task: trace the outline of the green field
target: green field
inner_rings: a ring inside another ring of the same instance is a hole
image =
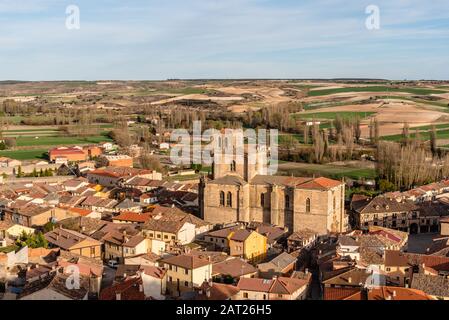
[[[21,160],[27,160],[42,159],[47,159],[47,149],[34,149],[32,150],[28,150],[0,151],[0,156],[2,156],[14,159]]]
[[[16,141],[18,147],[33,146],[46,146],[69,145],[73,145],[92,144],[109,141],[113,141],[106,135],[96,135],[98,136],[85,137],[87,138],[81,137],[77,137],[55,136],[44,136],[37,139],[34,137],[22,136],[17,138]]]
[[[302,166],[299,168],[289,169],[285,169],[280,168],[279,171],[280,173],[288,175],[303,176],[322,175],[331,178],[336,179],[340,179],[344,177],[355,179],[376,179],[376,173],[374,169],[364,168],[357,168],[341,166],[331,165],[327,165],[298,163],[297,165]]]
[[[337,88],[318,90],[309,91],[308,94],[310,96],[321,96],[334,94],[338,93],[361,92],[398,92],[409,93],[419,95],[426,95],[442,93],[446,93],[447,91],[431,89],[423,88],[418,88],[408,87],[400,88],[385,86],[369,86],[365,87],[355,87]]]
[[[378,99],[389,99],[400,100],[411,101],[417,103],[435,106],[444,108],[448,108],[449,106],[448,102],[440,101],[432,101],[424,99],[421,99],[413,97],[392,96],[391,96],[379,96]]]
[[[404,138],[402,134],[397,134],[395,135],[385,136],[381,137],[382,140],[389,141],[400,141]],[[437,130],[437,139],[449,139],[449,129],[445,129],[447,130]],[[420,130],[419,134],[422,141],[426,141],[430,140],[430,131],[421,132]],[[413,129],[410,129],[410,137],[411,139],[415,138],[416,135],[417,134],[413,132]]]
[[[1,117],[1,120],[4,121],[9,124],[14,125],[20,124],[23,118],[22,116],[7,116],[5,117]]]
[[[291,140],[296,140],[300,143],[304,143],[304,140],[302,135],[296,134],[290,134],[286,133],[288,134],[279,134],[279,138],[278,143],[281,145],[285,144],[289,144]]]
[[[57,132],[58,130],[53,127],[48,127],[48,128],[30,129],[21,129],[23,130],[18,129],[12,130],[4,130],[3,133],[14,133],[31,132],[49,132],[47,131]]]
[[[295,118],[306,119],[324,119],[333,120],[337,118],[337,116],[344,119],[349,119],[357,117],[357,116],[362,119],[370,116],[376,112],[314,112],[316,113],[298,114],[294,114]]]
[[[432,127],[432,125],[425,125],[427,126],[422,126],[409,129],[412,131],[416,129],[423,130],[430,130]],[[438,124],[434,125],[436,129],[442,129],[449,128],[449,123],[445,123],[443,124]]]

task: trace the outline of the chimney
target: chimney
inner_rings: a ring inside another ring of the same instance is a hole
[[[120,292],[116,292],[116,300],[121,300],[121,293]]]

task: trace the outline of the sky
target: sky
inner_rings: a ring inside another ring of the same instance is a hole
[[[0,0],[0,80],[146,80],[218,78],[376,78],[402,80],[407,79],[449,79],[449,0],[218,0]],[[70,4],[79,7],[79,29],[66,28],[66,19],[73,17],[65,11]],[[379,8],[379,29],[366,28],[366,21],[373,13],[365,11],[370,4]]]

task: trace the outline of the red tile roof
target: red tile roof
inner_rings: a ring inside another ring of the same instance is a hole
[[[83,217],[87,216],[93,212],[94,211],[86,209],[78,208],[69,208],[68,211],[76,213],[80,215],[81,216],[85,216]]]
[[[144,223],[150,220],[151,218],[151,216],[147,214],[141,214],[133,212],[122,212],[120,215],[113,217],[113,220],[126,221],[138,223]]]
[[[121,295],[120,296],[120,300],[145,300],[145,296],[143,290],[141,292],[142,286],[142,282],[140,278],[131,278],[133,279],[128,279],[123,282],[117,284],[107,288],[101,291],[100,296],[100,300],[117,300],[117,294]]]
[[[337,288],[328,287],[324,288],[324,300],[343,300],[355,294],[360,293],[361,288]]]

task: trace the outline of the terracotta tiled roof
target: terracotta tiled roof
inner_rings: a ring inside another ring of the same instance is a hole
[[[418,210],[419,207],[411,201],[406,201],[398,202],[397,200],[388,198],[381,195],[376,197],[367,203],[363,206],[361,206],[356,209],[359,213],[363,214],[372,213],[383,213],[387,212],[388,213],[409,212]]]
[[[241,277],[239,281],[237,287],[241,290],[259,292],[266,292],[268,293],[272,285],[274,280],[263,279],[259,278],[245,278]]]
[[[126,221],[138,223],[143,223],[151,219],[151,216],[147,214],[141,214],[133,212],[122,212],[120,215],[113,217],[113,220]]]
[[[117,296],[118,294],[121,300],[145,300],[145,296],[142,288],[142,280],[139,278],[132,278],[126,280],[122,282],[107,288],[101,291],[100,296],[100,300],[117,300]]]
[[[192,255],[186,254],[181,254],[183,255],[174,256],[160,260],[164,263],[174,265],[188,269],[194,269],[205,266],[211,264],[208,260],[200,258],[200,257]]]
[[[236,241],[242,242],[246,240],[252,233],[253,232],[245,229],[240,229],[236,231],[235,231],[231,237],[231,240]]]
[[[408,288],[394,287],[387,287],[383,286],[383,287],[371,289],[368,293],[368,300],[433,300],[426,294],[420,290]]]
[[[68,211],[78,214],[78,215],[86,217],[87,216],[92,213],[92,210],[85,209],[79,208],[69,208]]]
[[[443,276],[439,276],[420,274],[414,274],[412,279],[411,288],[421,290],[427,294],[433,296],[449,298],[449,279]]]
[[[212,275],[222,275],[224,276],[229,275],[234,278],[238,278],[238,277],[250,274],[257,273],[257,269],[251,265],[241,259],[237,258],[233,258],[225,261],[214,264],[212,268]]]
[[[167,271],[163,268],[158,267],[154,266],[141,266],[142,269],[145,274],[150,276],[154,278],[162,279],[165,275]]]
[[[343,300],[355,294],[360,292],[362,290],[359,288],[341,288],[325,287],[324,290],[324,294],[323,296],[324,300]]]
[[[232,227],[230,228],[225,228],[213,231],[208,232],[206,235],[208,236],[220,238],[226,238],[232,233],[241,228],[237,227]]]
[[[70,250],[74,246],[79,244],[84,241],[89,241],[89,245],[100,245],[102,244],[98,241],[80,233],[70,230],[58,228],[45,234],[45,238],[46,238],[48,242],[52,243],[54,245],[66,250]]]
[[[202,293],[198,295],[197,300],[228,300],[237,295],[239,291],[238,287],[228,284],[214,283],[213,282],[211,286],[208,282],[204,282],[200,288]]]
[[[303,287],[308,285],[310,281],[310,276],[306,279],[291,278],[283,277],[279,277],[275,279],[270,280],[258,278],[240,278],[237,286],[240,290],[271,293],[278,294],[292,294]]]

